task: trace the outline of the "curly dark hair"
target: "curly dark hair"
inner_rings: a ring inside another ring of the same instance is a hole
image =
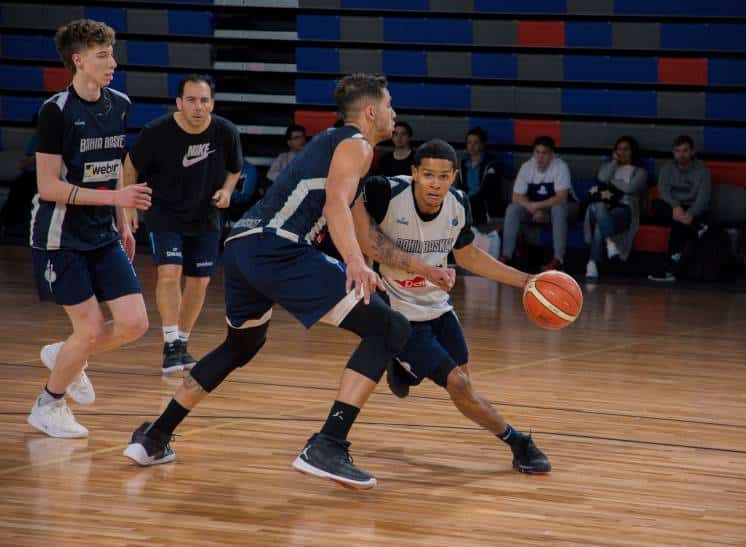
[[[84,49],[97,45],[113,46],[115,42],[115,31],[105,23],[88,19],[79,19],[71,22],[59,28],[56,33],[55,38],[56,47],[66,68],[75,73],[76,69],[72,59],[73,54],[78,53]]]

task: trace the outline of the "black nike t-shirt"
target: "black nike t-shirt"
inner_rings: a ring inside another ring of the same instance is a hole
[[[147,182],[153,191],[151,208],[146,212],[145,221],[150,232],[177,232],[186,235],[196,235],[209,231],[220,231],[221,221],[219,210],[212,203],[212,195],[223,186],[227,173],[239,173],[244,165],[239,132],[235,125],[225,118],[214,115],[208,128],[200,134],[188,134],[179,127],[172,114],[167,114],[147,124],[142,130],[130,154],[131,159],[140,176],[140,180]]]

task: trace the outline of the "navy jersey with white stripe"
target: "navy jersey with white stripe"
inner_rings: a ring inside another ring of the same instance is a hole
[[[110,88],[103,88],[99,99],[93,103],[79,97],[72,86],[46,100],[39,113],[37,152],[62,156],[60,179],[74,185],[91,189],[114,190],[121,171],[125,142],[126,119],[131,103],[126,95]],[[107,206],[71,205],[42,200],[38,194],[34,197],[31,221],[30,243],[33,248],[45,250],[71,249],[84,251],[99,248],[119,238],[114,222],[114,208]]]
[[[292,241],[311,244],[326,226],[326,220],[323,215],[326,196],[325,186],[331,161],[336,147],[344,140],[351,138],[364,139],[357,128],[348,125],[321,133],[311,140],[277,178],[262,200],[253,206],[233,227],[227,241],[242,236],[260,232],[271,232]]]

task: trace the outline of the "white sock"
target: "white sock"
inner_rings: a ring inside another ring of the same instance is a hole
[[[177,324],[172,326],[164,326],[162,327],[164,339],[165,343],[173,343],[179,339],[179,333]]]
[[[186,332],[181,330],[182,329],[178,329],[178,336],[179,340],[186,343],[188,341],[190,334],[190,332]]]
[[[609,238],[606,239],[607,253],[609,258],[612,258],[619,255],[620,253],[618,248],[614,242]]]

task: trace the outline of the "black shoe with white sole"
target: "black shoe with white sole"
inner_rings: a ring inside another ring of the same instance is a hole
[[[531,435],[523,435],[522,438],[511,447],[514,456],[512,464],[514,468],[523,473],[534,473],[538,474],[549,473],[551,470],[551,465],[548,459],[538,448],[533,441]]]
[[[183,370],[190,370],[196,365],[197,361],[191,356],[187,350],[187,342],[179,340],[180,354],[180,361],[183,367]]]
[[[163,433],[153,428],[151,423],[145,421],[138,429],[133,432],[130,443],[123,453],[126,456],[134,461],[141,466],[148,466],[162,464],[170,462],[175,459],[175,454],[169,444],[172,439],[172,435]]]
[[[182,362],[182,356],[181,343],[178,341],[164,343],[163,350],[163,355],[162,374],[170,374],[184,370],[184,365]]]
[[[319,432],[310,438],[303,450],[293,463],[293,467],[298,471],[318,477],[332,480],[347,488],[358,489],[370,489],[376,485],[376,479],[371,475],[353,465],[349,452],[350,442],[334,438]]]

